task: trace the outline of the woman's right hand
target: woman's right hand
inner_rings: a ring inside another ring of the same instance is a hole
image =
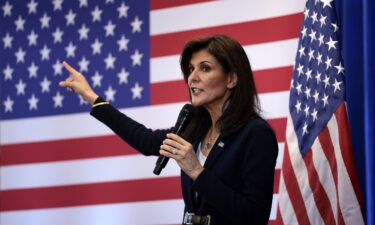
[[[58,84],[62,87],[66,87],[70,89],[74,92],[78,94],[87,102],[92,105],[98,97],[98,96],[93,90],[83,75],[68,64],[68,63],[64,62],[63,64],[64,66],[71,75],[71,76],[64,81],[62,81]]]

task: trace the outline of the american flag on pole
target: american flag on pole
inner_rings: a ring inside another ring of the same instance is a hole
[[[279,159],[276,170],[274,198],[270,224],[276,223],[276,212],[279,196],[278,185],[284,146],[290,82],[301,23],[304,2],[300,0],[246,0],[226,1],[192,0],[169,1],[163,0],[140,1],[126,0],[49,0],[0,0],[0,90],[1,119],[0,128],[1,153],[0,160],[0,225],[81,224],[131,224],[178,224],[182,222],[183,204],[180,188],[179,168],[172,160],[158,177],[152,173],[157,158],[142,156],[115,136],[108,128],[89,116],[90,107],[74,94],[57,86],[58,82],[69,76],[62,66],[64,59],[82,72],[97,92],[125,113],[153,129],[168,128],[174,124],[179,111],[189,98],[179,68],[179,54],[185,42],[194,36],[222,33],[235,38],[244,46],[253,68],[264,116],[276,131],[279,144]]]
[[[345,87],[344,66],[341,55],[340,44],[338,36],[339,25],[336,17],[335,4],[334,0],[308,0],[304,12],[304,18],[298,46],[298,50],[294,67],[289,100],[289,112],[287,120],[286,141],[284,152],[284,158],[280,176],[279,199],[279,206],[278,211],[280,224],[324,224],[328,225],[339,224],[355,225],[364,224],[364,220],[361,210],[360,194],[350,139],[345,102]]]

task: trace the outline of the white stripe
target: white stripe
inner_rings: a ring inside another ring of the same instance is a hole
[[[181,224],[183,213],[184,204],[181,198],[177,200],[156,201],[148,202],[125,203],[72,207],[68,207],[52,209],[26,210],[22,211],[4,212],[0,212],[0,224],[5,225],[39,225],[43,224],[50,225],[56,224],[77,225],[146,225],[169,224]]]
[[[129,155],[127,156],[119,156],[88,159],[73,160],[57,162],[37,163],[6,166],[2,166],[0,172],[1,181],[0,186],[0,190],[5,190],[27,188],[32,188],[53,186],[70,185],[105,182],[134,180],[141,179],[151,179],[163,177],[176,177],[180,176],[180,169],[174,160],[170,160],[166,167],[159,176],[154,176],[153,171],[157,158],[155,157],[146,157],[142,155]],[[279,146],[284,144],[279,144]]]
[[[328,160],[326,157],[325,153],[324,153],[320,142],[318,138],[316,138],[311,148],[312,150],[312,160],[317,173],[321,184],[328,197],[333,213],[336,224],[338,224],[338,218],[337,199],[336,186],[334,180],[334,179],[330,165]]]
[[[296,53],[297,52],[298,38],[294,38],[296,39],[291,39],[266,43],[251,45],[243,46],[249,59],[253,71],[259,70],[276,68],[288,66],[292,66],[294,62]],[[179,55],[172,55],[170,56],[165,56],[152,58],[150,64],[150,77],[151,83],[163,82],[175,80],[182,80],[183,78],[180,67],[179,60]]]
[[[324,224],[324,223],[317,208],[314,200],[313,193],[310,187],[308,177],[308,172],[306,166],[302,157],[300,153],[295,132],[294,131],[292,121],[288,114],[287,125],[287,129],[286,134],[289,153],[290,160],[292,165],[295,176],[297,179],[298,186],[304,200],[304,202],[307,212],[309,218],[310,224]]]
[[[113,132],[98,121],[91,117],[88,113],[81,113],[65,115],[43,117],[22,119],[1,121],[0,126],[0,139],[2,145],[6,144],[27,143],[32,142],[54,140],[95,136],[113,134]],[[178,114],[184,103],[175,103],[171,104],[166,104],[122,109],[120,110],[132,118],[144,124],[148,127],[152,129],[164,128],[173,126]],[[276,92],[272,93],[259,95],[265,118],[269,119],[286,117],[288,110],[289,92]],[[160,115],[157,120],[152,115]]]
[[[283,222],[283,224],[287,225],[292,224],[298,224],[298,221],[296,215],[294,211],[293,205],[291,203],[288,192],[287,192],[284,180],[282,173],[280,174],[279,193],[279,202],[278,207],[279,205],[280,212]]]
[[[352,184],[348,174],[347,169],[343,160],[341,148],[339,144],[340,143],[337,122],[335,113],[329,121],[327,125],[335,151],[336,161],[337,159],[338,177],[338,188],[339,202],[343,218],[346,225],[360,225],[364,224],[364,220],[361,212],[359,203],[357,198]]]
[[[0,171],[1,179],[0,190],[24,188],[30,188],[67,185],[102,182],[121,181],[141,179],[149,179],[163,177],[180,176],[180,169],[173,159],[171,160],[162,172],[160,176],[154,176],[153,171],[157,157],[146,157],[142,155],[107,157],[91,159],[75,160],[59,162],[38,163],[7,166],[2,166]]]
[[[188,5],[180,7],[176,7],[151,11],[150,18],[150,31],[151,35],[155,35],[182,31],[209,27],[257,20],[281,16],[302,12],[306,1],[296,0],[286,0],[282,1],[266,0],[259,1],[257,0],[237,0],[235,1],[214,1],[205,3]]]
[[[284,156],[285,144],[284,142],[280,143],[279,141],[278,146],[279,150],[277,159],[275,169],[281,169],[282,167],[283,160]]]

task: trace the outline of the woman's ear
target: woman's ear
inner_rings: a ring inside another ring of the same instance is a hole
[[[230,89],[231,89],[237,85],[238,78],[237,74],[233,72],[234,73],[230,73],[227,79],[227,88]]]

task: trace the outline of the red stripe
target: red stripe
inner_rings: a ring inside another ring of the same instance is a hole
[[[92,137],[86,138],[39,142],[22,144],[2,145],[1,150],[0,165],[2,166],[19,164],[43,162],[69,160],[91,158],[123,155],[140,154],[115,135],[110,135],[108,136]],[[282,118],[283,119],[273,119],[268,121],[276,132],[279,142],[283,142],[285,138],[285,133],[286,119]],[[108,147],[109,142],[111,147],[109,149]]]
[[[182,199],[179,177],[171,177],[169,178],[143,179],[139,180],[113,182],[78,185],[37,188],[1,191],[0,211],[6,211],[32,209],[49,208],[100,204],[119,203],[146,201],[150,201],[176,199]]]
[[[285,182],[285,186],[296,216],[298,223],[301,224],[306,225],[310,225],[306,208],[302,195],[297,182],[297,179],[294,173],[290,158],[289,153],[288,145],[286,144],[285,143],[284,158],[282,170],[283,177]]]
[[[308,172],[309,185],[311,188],[315,202],[315,203],[320,214],[325,224],[336,224],[335,218],[333,213],[332,206],[327,194],[324,189],[320,181],[319,177],[312,159],[313,155],[313,154],[317,154],[311,150],[309,150],[304,157],[304,161]]]
[[[285,91],[289,90],[290,86],[290,82],[293,70],[292,66],[287,66],[289,67],[273,68],[275,69],[258,70],[253,73],[258,94],[265,93],[276,92],[281,91]],[[189,100],[188,90],[185,82],[181,78],[181,80],[153,83],[151,86],[151,105],[179,102],[184,102]]]
[[[302,18],[303,14],[301,13],[277,17],[274,18],[234,24],[205,28],[173,33],[156,35],[151,35],[151,46],[150,53],[151,57],[156,57],[179,54],[186,41],[194,37],[215,34],[225,34],[232,37],[237,40],[243,45],[248,45],[282,40],[296,38],[299,36]]]
[[[337,201],[339,201],[338,188],[337,190],[338,184],[338,179],[337,162],[334,151],[334,147],[332,141],[331,141],[329,132],[327,127],[325,127],[321,132],[318,137],[324,153],[329,163],[333,178],[335,183],[336,189],[336,195]],[[341,209],[337,203],[338,223],[340,225],[344,225],[345,223],[342,214]]]
[[[214,0],[177,0],[179,1],[173,0],[151,0],[150,3],[150,8],[151,10],[155,10],[160,9],[173,7],[186,5],[200,3],[208,2]]]
[[[357,198],[361,208],[362,218],[364,214],[364,204],[361,193],[359,185],[359,180],[357,174],[357,170],[356,170],[352,144],[351,139],[349,132],[349,127],[345,104],[343,102],[338,108],[335,114],[338,126],[339,134],[339,143],[341,150],[342,157],[348,173]]]

